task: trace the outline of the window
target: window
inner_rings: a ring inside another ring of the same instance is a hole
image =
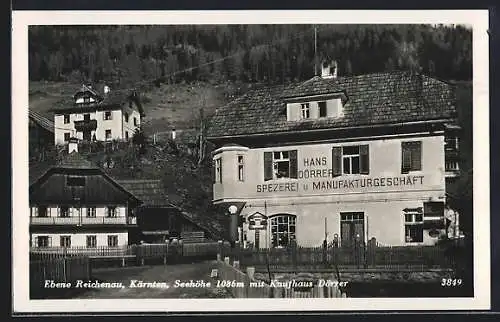
[[[59,216],[62,217],[69,217],[69,207],[65,206],[61,206],[59,209]]]
[[[242,155],[238,155],[237,157],[238,161],[238,180],[240,181],[244,181],[244,157]]]
[[[112,120],[112,111],[105,111],[103,115],[105,121],[106,120]]]
[[[446,160],[445,163],[445,171],[459,171],[459,162],[457,161]]]
[[[97,246],[97,240],[96,235],[88,235],[86,238],[86,246],[89,248],[96,248]]]
[[[47,217],[48,213],[47,215],[47,207],[45,206],[39,206],[37,210],[37,217]]]
[[[423,218],[423,214],[418,212],[407,212],[404,214],[405,226],[405,242],[409,243],[414,242],[423,242],[423,229],[424,225]]]
[[[32,207],[30,208],[31,212],[31,216],[34,217],[38,217],[38,207]]]
[[[49,247],[50,245],[50,237],[48,236],[39,236],[35,238],[35,245],[38,247]]]
[[[107,217],[117,217],[117,211],[116,207],[112,206],[108,206],[110,207],[107,207]]]
[[[90,114],[84,114],[84,121],[88,121],[86,122],[90,121]]]
[[[334,176],[339,176],[343,174],[369,174],[369,145],[358,145],[360,146],[355,146],[333,147],[332,154],[332,162],[333,172],[332,170]]]
[[[60,236],[60,247],[71,247],[71,236]]]
[[[222,183],[222,158],[220,157],[216,159],[215,158],[214,170],[215,168],[214,175],[214,182],[217,182]]]
[[[106,130],[105,131],[105,139],[107,140],[111,140],[112,136],[111,131],[110,129]]]
[[[455,136],[450,136],[452,137],[445,137],[445,151],[458,151],[459,149],[459,137]]]
[[[128,131],[125,131],[125,139],[128,140],[129,139],[129,135]]]
[[[402,173],[407,173],[411,171],[419,171],[422,169],[421,158],[421,141],[413,141],[411,142],[402,142]]]
[[[318,102],[319,113],[319,117],[326,117],[327,115],[327,105],[325,101],[320,101],[322,102]]]
[[[68,132],[64,133],[64,141],[67,142],[68,142],[70,138],[70,134],[71,133]]]
[[[108,238],[108,246],[110,247],[114,247],[118,246],[118,236],[116,235],[109,235]]]
[[[305,103],[301,104],[301,117],[302,119],[306,119],[310,118],[310,110],[309,103]]]
[[[87,208],[87,212],[86,216],[89,217],[95,218],[96,216],[96,208],[94,207],[89,207]]]
[[[138,126],[138,122],[136,117],[133,118],[134,121],[133,122],[134,126]]]
[[[343,147],[342,154],[343,152],[343,174],[359,174],[360,172],[360,161],[359,146],[345,146],[347,147]]]
[[[124,114],[124,118],[125,122],[129,122],[129,115],[126,111]]]
[[[81,187],[85,186],[85,177],[77,176],[68,176],[66,179],[66,184],[67,186],[76,187]]]
[[[63,116],[64,120],[64,124],[69,124],[70,122],[70,115],[68,114],[64,114]]]
[[[292,215],[277,215],[270,218],[271,235],[271,239],[272,247],[285,247],[289,245],[292,240],[296,240],[296,217]]]
[[[264,177],[265,181],[274,179],[291,178],[297,178],[297,150],[289,150],[291,151],[286,151],[264,152]]]

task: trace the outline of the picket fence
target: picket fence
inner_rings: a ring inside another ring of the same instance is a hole
[[[30,273],[30,294],[31,298],[35,298],[44,297],[51,289],[50,282],[59,283],[74,283],[78,280],[89,280],[91,277],[91,268],[89,259],[87,257],[75,256],[62,258],[56,258],[41,260],[30,261],[29,265]],[[46,283],[49,283],[46,288]]]
[[[227,246],[220,246],[220,252],[222,259],[226,256],[238,261],[242,267],[268,268],[274,270],[299,269],[303,270],[312,269],[330,269],[334,267],[340,269],[410,269],[416,271],[429,269],[454,268],[457,258],[447,255],[447,248],[436,246],[380,246],[375,243],[365,245],[361,244],[350,247],[338,247],[331,245],[324,247],[291,247],[276,249],[247,249],[239,247],[231,248]]]

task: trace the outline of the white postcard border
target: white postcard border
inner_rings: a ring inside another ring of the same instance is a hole
[[[12,271],[13,313],[34,312],[66,313],[71,312],[197,312],[310,311],[449,310],[490,310],[490,262],[489,123],[489,89],[488,10],[395,10],[391,11],[357,10],[332,11],[328,10],[274,11],[43,11],[13,11],[12,18],[12,184],[13,191],[12,204]],[[373,24],[377,23],[390,24],[467,24],[473,26],[473,83],[474,175],[473,179],[474,201],[474,298],[378,298],[292,299],[130,299],[114,300],[102,299],[82,300],[29,300],[29,218],[26,214],[29,208],[28,183],[28,94],[29,90],[28,69],[28,25],[96,25],[207,24],[267,24]]]

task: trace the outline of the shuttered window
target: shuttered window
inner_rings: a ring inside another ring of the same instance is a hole
[[[402,173],[407,173],[411,171],[420,171],[422,168],[422,161],[421,163],[422,154],[421,141],[413,141],[411,142],[402,142]]]
[[[333,176],[339,176],[343,174],[369,174],[370,163],[369,158],[369,145],[361,145],[357,146],[332,147],[332,170]]]
[[[264,152],[264,180],[266,181],[274,179],[293,178],[298,178],[297,150],[290,150],[287,151]]]

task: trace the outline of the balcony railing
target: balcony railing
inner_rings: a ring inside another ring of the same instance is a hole
[[[98,217],[30,217],[30,223],[33,225],[117,225],[115,224],[124,225],[137,225],[137,217],[104,217],[100,216]]]
[[[92,130],[96,130],[97,126],[97,120],[93,119],[95,120],[86,120],[76,121],[74,122],[75,126],[75,129],[78,131],[83,131],[87,130],[91,131]]]

